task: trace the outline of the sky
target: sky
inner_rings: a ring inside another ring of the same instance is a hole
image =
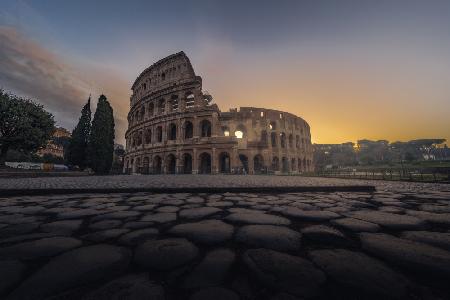
[[[311,127],[312,141],[316,143],[338,143],[366,139],[408,140],[422,138],[444,138],[450,141],[450,0],[386,0],[368,1],[364,0],[258,1],[131,1],[55,1],[0,0],[0,88],[17,94],[35,99],[54,115],[58,125],[72,130],[80,115],[81,108],[91,93],[94,105],[100,94],[105,94],[113,106],[116,124],[116,142],[124,143],[132,83],[144,69],[161,58],[183,50],[190,59],[196,73],[203,77],[203,89],[209,92],[222,111],[241,106],[252,106],[276,109],[293,113],[305,119]]]

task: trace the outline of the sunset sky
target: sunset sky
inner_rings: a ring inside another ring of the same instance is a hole
[[[113,104],[116,121],[116,141],[123,144],[132,82],[147,67],[159,59],[182,50],[189,56],[197,74],[203,77],[203,89],[208,91],[222,110],[242,106],[253,106],[277,109],[290,112],[302,117],[310,124],[313,143],[337,143],[362,139],[407,140],[421,138],[450,138],[450,0],[332,1],[214,1],[48,1],[0,0],[0,88],[36,99],[54,114],[58,124],[72,130],[78,120],[81,108],[90,94],[96,99],[103,92]]]

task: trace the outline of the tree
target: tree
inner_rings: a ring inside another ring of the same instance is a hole
[[[72,133],[71,139],[67,149],[67,159],[69,164],[76,165],[83,169],[88,165],[88,144],[91,128],[91,117],[90,100],[90,96],[88,101],[82,109],[81,112],[81,116],[75,128]]]
[[[0,166],[4,166],[7,153],[9,149],[25,152],[33,152],[46,145],[55,129],[55,122],[52,114],[44,110],[43,106],[36,103],[29,99],[22,98],[12,94],[6,93],[0,89]]]
[[[113,159],[114,143],[114,125],[113,110],[107,99],[103,94],[99,98],[96,111],[94,115],[89,142],[89,153],[90,165],[95,173],[104,174],[108,173],[111,169]]]

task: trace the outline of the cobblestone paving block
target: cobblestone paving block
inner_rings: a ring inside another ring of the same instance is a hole
[[[231,266],[235,259],[235,253],[228,249],[215,249],[206,254],[205,258],[186,276],[183,283],[183,287],[188,288],[196,288],[212,286],[217,286],[223,284],[225,278],[230,269]]]
[[[73,238],[67,237],[49,237],[31,241],[25,242],[6,247],[0,248],[0,257],[5,258],[13,258],[25,260],[30,259],[35,259],[45,257],[50,257],[80,246],[83,245],[81,241]]]
[[[376,232],[380,231],[380,226],[377,224],[372,223],[352,218],[339,218],[341,219],[337,219],[331,220],[331,224],[345,229],[348,230],[356,232]]]
[[[189,219],[200,219],[217,213],[222,211],[223,210],[213,207],[202,207],[198,208],[194,208],[181,210],[178,215],[182,218]]]
[[[357,211],[349,213],[348,212],[348,216],[357,219],[378,224],[387,228],[400,230],[417,229],[421,229],[425,227],[425,222],[418,218],[406,215],[401,215],[395,214],[376,211]]]
[[[349,244],[349,240],[345,237],[343,233],[338,230],[328,226],[324,225],[313,225],[305,228],[301,230],[303,237],[316,242],[323,244],[337,246],[344,246]]]
[[[179,236],[184,237],[190,240],[198,243],[207,244],[215,244],[222,243],[228,240],[232,237],[234,230],[233,226],[227,224],[222,221],[218,220],[204,220],[199,222],[191,223],[185,223],[177,225],[171,228],[168,233]]]
[[[130,260],[131,254],[128,249],[107,245],[102,245],[97,245],[84,247],[72,250],[54,258],[48,263],[29,277],[15,290],[8,296],[8,299],[42,299],[81,285],[99,281],[121,273],[127,268]]]
[[[301,244],[301,234],[298,232],[283,226],[265,225],[246,225],[239,229],[236,234],[236,241],[244,244],[249,247],[265,248],[282,251],[294,251],[299,249]]]
[[[361,233],[360,237],[363,249],[394,264],[419,272],[438,273],[450,276],[450,252],[425,244],[399,238],[390,235],[379,233]]]
[[[243,255],[243,261],[254,275],[264,284],[282,292],[286,292],[301,297],[312,297],[318,295],[320,286],[326,281],[324,273],[318,269],[309,261],[299,257],[265,249],[252,249],[246,251]]]
[[[314,263],[320,267],[330,277],[337,282],[351,289],[362,290],[369,296],[376,295],[379,297],[390,299],[403,299],[407,297],[407,292],[409,284],[408,280],[402,275],[395,272],[380,261],[370,257],[362,253],[341,249],[333,250],[316,250],[309,253]],[[358,294],[363,298],[365,296]]]
[[[442,232],[420,231],[408,231],[401,234],[401,238],[424,243],[442,248],[446,250],[450,251],[450,232]]]
[[[142,267],[162,271],[167,271],[183,265],[193,260],[199,253],[198,248],[193,244],[185,239],[167,239],[145,242],[137,247],[135,251],[135,263]]]
[[[289,225],[292,223],[289,219],[282,217],[272,215],[263,213],[233,213],[229,215],[224,219],[233,223],[256,224],[282,225]]]
[[[141,299],[162,300],[166,300],[164,288],[160,285],[149,280],[148,276],[144,274],[131,274],[112,280],[99,288],[91,292],[87,295],[83,297],[83,300],[120,300],[125,299],[136,300]]]

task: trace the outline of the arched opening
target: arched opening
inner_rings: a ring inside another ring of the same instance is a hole
[[[286,146],[286,135],[283,131],[281,134],[280,132],[280,146],[283,148],[287,147]]]
[[[303,171],[308,171],[305,157],[303,160]]]
[[[135,172],[137,173],[141,173],[142,171],[141,164],[141,160],[142,159],[138,158],[136,160],[136,168]]]
[[[161,115],[162,114],[165,112],[165,101],[164,99],[160,99],[158,105],[158,111]]]
[[[144,157],[143,162],[143,172],[141,173],[145,174],[149,174],[149,159],[148,157]]]
[[[248,161],[248,157],[245,155],[241,154],[240,156],[239,154],[240,163],[241,161],[241,165],[243,172],[241,173],[248,174],[249,168]]]
[[[141,121],[144,120],[145,114],[145,106],[143,106],[140,112],[140,117],[139,118]]]
[[[210,174],[211,172],[211,158],[210,154],[205,152],[200,155],[200,160],[199,173],[202,174]]]
[[[166,165],[166,173],[169,174],[175,174],[176,172],[176,157],[172,154],[168,154],[170,155],[167,155],[165,163]]]
[[[201,137],[211,137],[211,122],[208,120],[204,120],[200,123],[201,131]]]
[[[160,156],[155,156],[153,159],[153,173],[156,174],[161,174],[162,172],[162,161]]]
[[[129,173],[131,173],[131,174],[135,172],[135,170],[134,159],[131,159],[130,166]]]
[[[150,144],[151,142],[151,129],[147,129],[145,133],[145,142],[146,144]]]
[[[294,172],[295,172],[296,168],[296,162],[295,158],[292,158],[291,161],[291,171]]]
[[[300,139],[299,135],[296,135],[296,148],[299,148],[300,146]]]
[[[186,108],[190,108],[195,106],[195,102],[194,100],[195,98],[193,93],[191,92],[190,92],[186,94],[186,103],[185,101]]]
[[[179,105],[178,96],[176,95],[172,95],[171,98],[170,102],[171,106],[171,110],[173,111],[177,111],[179,107]]]
[[[293,136],[291,133],[289,136],[289,147],[292,148],[293,148]]]
[[[162,129],[161,125],[160,127],[159,125],[156,129],[156,138],[158,143],[161,143],[163,138]]]
[[[188,121],[187,120],[184,124],[184,137],[185,139],[189,139],[193,137],[193,126],[192,122]]]
[[[298,158],[298,171],[301,172],[303,171],[302,166],[302,162],[301,158]]]
[[[177,136],[177,128],[175,124],[173,123],[172,122],[169,126],[168,137],[169,140],[176,140]]]
[[[230,136],[230,131],[228,126],[223,126],[222,128],[222,132],[223,136],[228,136],[226,137]]]
[[[287,158],[285,157],[283,157],[282,160],[282,172],[284,173],[288,173],[289,171],[289,162]]]
[[[261,140],[260,140],[262,144],[267,145],[268,141],[267,140],[268,138],[266,129],[265,131],[264,129],[261,133]]]
[[[266,173],[265,167],[264,164],[264,160],[262,156],[262,155],[259,154],[255,156],[253,162],[254,160],[254,170],[255,174],[261,174]]]
[[[246,129],[244,125],[241,124],[237,126],[235,133],[235,137],[237,137],[239,139],[246,137]]]
[[[154,104],[153,102],[149,104],[148,109],[148,113],[149,117],[152,117],[154,114]]]
[[[162,81],[164,81],[166,77],[165,73],[162,73],[161,76]]]
[[[190,154],[186,153],[183,156],[183,173],[186,174],[191,174],[192,172],[192,156]]]
[[[271,143],[272,147],[276,147],[277,145],[277,136],[276,132],[271,132]]]
[[[219,156],[219,172],[222,173],[230,173],[231,168],[230,167],[230,156],[228,153],[224,152],[222,152]]]
[[[276,130],[277,129],[276,126],[276,122],[273,122],[273,121],[269,123],[269,129],[272,130]]]
[[[275,171],[279,171],[279,161],[278,157],[274,156],[276,157],[273,157],[272,162],[272,170]]]

